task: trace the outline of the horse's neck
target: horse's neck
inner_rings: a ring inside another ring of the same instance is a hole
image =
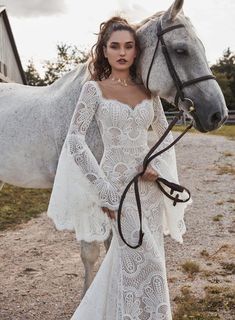
[[[67,73],[59,79],[54,82],[54,83],[50,85],[50,89],[58,94],[57,95],[57,96],[61,94],[65,95],[69,98],[73,97],[77,98],[80,92],[80,90],[83,84],[88,80],[89,76],[87,72],[87,65],[85,62],[84,64],[80,64],[78,67]]]

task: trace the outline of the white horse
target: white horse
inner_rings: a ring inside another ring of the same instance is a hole
[[[52,85],[45,87],[33,87],[12,83],[0,85],[0,182],[27,188],[48,188],[53,186],[59,156],[83,83],[90,79],[87,70],[87,64],[83,64],[56,81]],[[171,60],[181,80],[185,81],[212,74],[207,62],[204,48],[195,31],[189,19],[184,14],[182,10],[184,0],[175,0],[169,9],[164,12],[159,12],[144,20],[136,26],[142,49],[140,58],[138,62],[138,69],[144,83],[146,84],[148,71],[150,66],[158,38],[157,33],[157,23],[161,19],[162,29],[181,23],[185,27],[172,30],[164,34],[164,39],[166,43]],[[213,78],[183,88],[185,95],[195,103],[196,112],[189,116],[194,118],[194,127],[203,132],[218,129],[227,117],[227,110],[222,92],[217,82]],[[153,62],[148,83],[149,88],[152,92],[172,102],[176,93],[176,86],[169,71],[160,43]],[[81,257],[85,267],[84,295],[93,278],[92,274],[93,266],[99,255],[99,246],[98,242],[88,243],[81,241]],[[102,155],[103,148],[99,132],[94,120],[87,133],[87,142],[99,162]],[[180,100],[178,108],[187,110],[187,101]],[[107,248],[109,240],[106,244]]]

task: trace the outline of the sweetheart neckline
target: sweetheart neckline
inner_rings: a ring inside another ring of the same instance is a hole
[[[153,101],[153,98],[150,99],[146,98],[142,100],[133,107],[128,104],[121,101],[117,99],[113,99],[104,97],[101,89],[98,83],[96,82],[98,81],[94,81],[90,80],[95,84],[98,89],[99,93],[101,99],[105,101],[116,102],[126,106],[131,110],[134,111],[138,106],[142,105],[142,103],[147,102],[149,101],[152,105]]]

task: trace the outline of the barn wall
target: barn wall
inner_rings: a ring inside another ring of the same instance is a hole
[[[4,22],[3,18],[0,14],[0,79],[5,82],[12,82],[23,83],[22,80],[16,60],[12,48],[11,44]]]

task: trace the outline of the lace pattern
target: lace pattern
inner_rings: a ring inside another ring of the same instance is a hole
[[[172,320],[166,272],[162,222],[163,214],[163,204],[161,194],[159,190],[155,190],[155,203],[150,209],[146,200],[143,204],[145,213],[148,212],[145,218],[144,225],[144,230],[145,234],[142,246],[134,250],[128,247],[124,244],[119,236],[116,223],[112,221],[113,238],[108,252],[94,280],[73,316],[70,320],[92,320],[95,312],[97,320],[106,320],[110,319],[121,320],[125,319],[144,320]],[[131,195],[128,195],[126,210],[122,220],[124,237],[132,244],[136,243],[138,238],[138,221],[136,218],[136,212],[132,204],[133,199]],[[151,184],[146,192],[153,188]],[[154,219],[148,219],[153,216],[154,212]],[[154,193],[150,195],[153,197]]]
[[[172,320],[165,265],[164,241],[163,234],[169,234],[178,241],[182,243],[182,234],[186,231],[183,219],[185,204],[173,207],[172,203],[159,189],[156,183],[140,180],[139,187],[143,216],[143,226],[144,236],[142,246],[134,250],[126,246],[120,238],[117,227],[117,221],[110,221],[101,210],[101,205],[117,210],[120,197],[127,184],[137,172],[144,157],[149,150],[148,142],[148,128],[152,125],[157,141],[167,127],[167,121],[159,98],[146,99],[141,102],[133,109],[126,104],[116,100],[104,99],[98,84],[94,81],[87,81],[83,87],[73,115],[67,136],[60,157],[48,210],[48,215],[53,218],[58,229],[68,228],[75,229],[78,240],[92,241],[106,239],[112,228],[113,238],[110,247],[99,270],[71,320],[92,320],[96,314],[96,320]],[[134,245],[138,242],[139,222],[133,185],[127,195],[123,206],[121,223],[124,236],[127,241]],[[85,141],[85,135],[93,117],[96,118],[104,145],[104,153],[99,166]],[[173,182],[178,182],[175,154],[174,147],[153,161],[153,165],[160,175]],[[159,148],[163,148],[171,142],[173,138],[171,133]]]
[[[125,186],[137,172],[138,168],[149,149],[147,142],[148,138],[148,127],[152,126],[157,141],[163,133],[168,125],[159,96],[154,97],[150,100],[145,99],[133,109],[126,104],[115,100],[104,99],[98,84],[94,81],[89,81],[84,84],[72,118],[70,126],[59,160],[55,179],[48,210],[48,214],[54,221],[58,229],[75,229],[77,239],[89,241],[98,240],[105,240],[108,236],[111,227],[109,221],[101,211],[101,205],[114,210],[118,208],[120,196]],[[186,230],[184,222],[184,209],[192,202],[178,204],[173,208],[171,200],[164,196],[163,231],[165,235],[170,234],[173,239],[182,243],[182,236]],[[174,146],[152,161],[151,165],[162,177],[179,184]],[[104,145],[104,153],[99,166],[97,162],[85,141],[86,132],[94,115],[98,124]],[[173,138],[171,131],[156,151],[160,150],[171,143]],[[143,193],[141,201],[146,201]],[[65,199],[64,194],[68,195]]]
[[[160,100],[159,96],[155,96],[153,102],[154,114],[154,118],[152,123],[151,125],[153,130],[157,136],[158,139],[163,135],[166,130],[168,126],[168,122],[165,115],[163,107]],[[155,152],[157,152],[163,149],[173,142],[173,136],[171,130],[166,137],[160,145]],[[158,161],[156,162],[163,160],[168,161],[169,156],[173,156],[175,153],[174,147],[173,147],[163,153],[157,158],[153,160]]]
[[[164,195],[164,201],[165,205],[164,212],[164,234],[166,235],[170,234],[172,238],[181,243],[183,242],[182,235],[186,232],[186,228],[184,220],[184,211],[187,206],[192,203],[192,198],[186,203],[179,203],[174,207],[171,200]],[[159,172],[162,177],[167,179],[172,182],[179,183],[178,176],[176,161],[175,149],[174,146],[169,149],[157,157],[151,162],[151,166],[157,171]],[[154,132],[156,136],[156,142],[163,135],[168,126],[168,122],[165,115],[163,107],[160,100],[159,96],[155,96],[153,105],[154,111],[154,118],[152,123],[152,127]],[[160,145],[155,151],[155,153],[163,149],[172,143],[174,139],[171,130],[166,137]],[[185,191],[181,196],[184,200],[188,197]],[[169,192],[166,187],[162,185],[165,190]],[[172,194],[175,195],[175,192]]]
[[[94,86],[88,81],[83,87],[74,113],[72,119],[68,133],[68,137],[67,142],[69,151],[75,162],[80,168],[85,176],[89,179],[89,181],[95,185],[99,194],[102,206],[107,207],[113,210],[117,210],[120,198],[114,187],[110,184],[87,145],[85,141],[85,135],[99,104],[97,97],[97,93]]]

